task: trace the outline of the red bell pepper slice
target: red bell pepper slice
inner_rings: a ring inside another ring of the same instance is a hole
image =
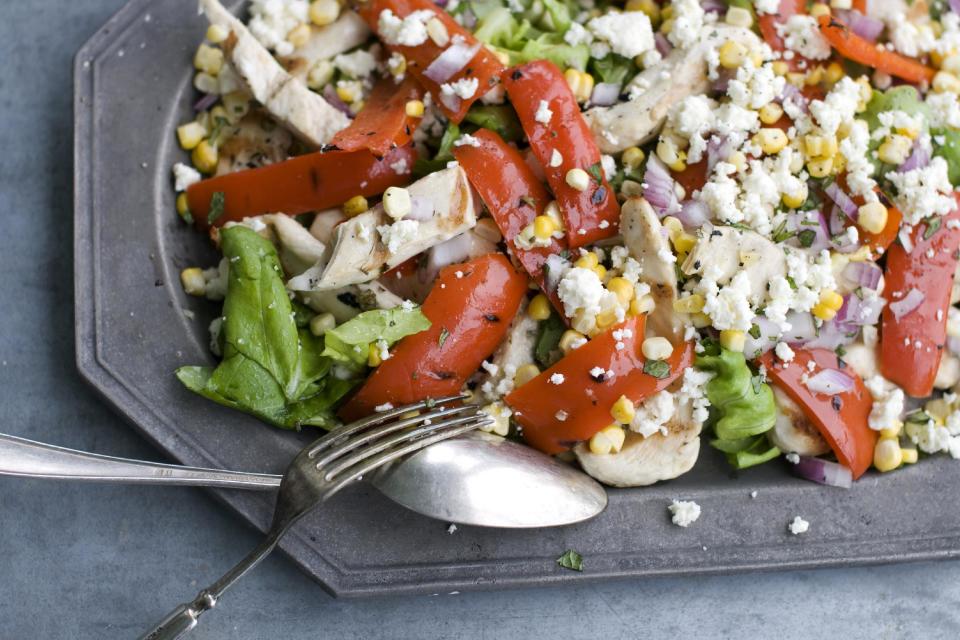
[[[873,401],[861,378],[839,358],[835,352],[825,349],[797,349],[793,361],[786,363],[774,358],[773,352],[767,352],[760,359],[773,383],[786,392],[788,396],[803,408],[805,414],[814,424],[830,446],[839,461],[850,469],[854,478],[859,478],[871,465],[878,432],[869,428],[868,421]],[[803,381],[824,370],[840,371],[854,381],[854,390],[834,395],[829,395],[812,391]],[[809,361],[815,362],[816,368],[812,373],[808,368]]]
[[[359,8],[358,12],[374,32],[383,39],[383,34],[379,33],[379,17],[384,10],[391,10],[398,18],[404,18],[417,10],[433,12],[446,28],[450,43],[441,47],[428,37],[422,44],[414,46],[394,45],[386,44],[388,50],[401,53],[407,62],[407,69],[433,97],[435,102],[449,119],[456,123],[461,121],[473,103],[478,100],[497,84],[503,67],[492,51],[480,44],[472,34],[430,0],[372,0]],[[478,87],[474,95],[466,99],[453,96],[444,97],[441,90],[441,84],[427,77],[425,72],[444,51],[455,45],[454,41],[459,35],[465,47],[479,46],[479,50],[465,66],[443,83],[452,83],[465,78],[477,78]]]
[[[312,153],[255,169],[240,171],[204,180],[189,187],[187,191],[189,209],[198,227],[220,226],[229,221],[239,221],[246,217],[277,212],[293,215],[339,206],[355,195],[369,196],[378,195],[391,186],[399,186],[407,183],[417,155],[412,146],[408,145],[391,150],[379,160],[369,151],[332,151]],[[213,221],[209,220],[212,199],[215,193],[223,193],[223,213]]]
[[[476,372],[483,360],[491,355],[502,341],[527,291],[527,278],[516,270],[504,254],[488,254],[463,264],[451,265],[442,270],[433,288],[420,309],[432,323],[428,330],[404,338],[392,350],[391,357],[378,366],[360,389],[340,411],[341,418],[348,421],[368,415],[378,406],[388,403],[400,405],[457,393],[470,375]]]
[[[940,225],[937,230],[925,223],[914,228],[912,236],[914,247],[909,254],[900,243],[893,244],[887,252],[885,276],[885,296],[891,301],[882,311],[881,356],[881,370],[884,376],[904,389],[912,397],[925,397],[931,394],[945,344],[947,315],[960,244],[960,208],[939,219]],[[891,306],[903,300],[914,288],[924,296],[917,307],[897,318]]]
[[[422,99],[423,91],[413,78],[408,78],[398,84],[386,76],[375,85],[363,108],[347,128],[337,133],[331,141],[332,146],[344,151],[370,150],[376,157],[381,157],[392,149],[409,143],[421,117],[407,116],[406,105],[409,101]]]
[[[579,106],[559,69],[549,61],[539,60],[506,70],[503,78],[510,100],[516,111],[534,154],[544,169],[546,179],[564,215],[568,245],[572,249],[618,234],[620,209],[613,192],[603,173],[600,154],[589,127],[581,114]],[[566,173],[576,167],[591,173],[588,187],[580,192],[566,183]],[[552,115],[547,123],[537,119],[538,111],[542,116],[541,102],[545,102]],[[558,167],[550,166],[555,151],[562,157]]]
[[[777,25],[785,24],[793,15],[802,15],[807,13],[805,0],[781,0],[776,14],[758,14],[758,25],[764,41],[775,51],[783,51],[787,48],[777,29]],[[796,68],[804,58],[796,54],[793,59],[787,61],[791,68]]]
[[[915,84],[932,81],[936,71],[915,60],[878,46],[852,32],[847,25],[835,17],[825,15],[818,18],[821,32],[839,54],[843,57]]]
[[[480,129],[473,135],[479,142],[479,146],[463,145],[454,148],[453,154],[464,170],[469,180],[487,207],[515,257],[551,300],[558,311],[563,309],[555,291],[551,291],[546,287],[544,267],[548,257],[566,249],[566,240],[553,238],[549,246],[526,249],[517,246],[516,239],[523,229],[533,223],[534,218],[542,213],[550,197],[545,187],[535,176],[518,151],[507,143],[496,133],[486,129]]]
[[[623,394],[636,404],[668,387],[693,362],[693,346],[690,342],[676,347],[667,362],[669,369],[665,376],[659,378],[644,372],[645,359],[641,352],[645,326],[645,315],[635,316],[597,336],[582,346],[572,351],[547,370],[506,396],[505,401],[513,411],[515,419],[523,426],[523,435],[528,444],[548,454],[559,453],[589,438],[613,422],[610,412],[612,406]],[[561,374],[564,381],[558,386],[549,380],[556,374]],[[604,376],[592,376],[590,372],[596,367],[605,369]],[[617,342],[623,342],[623,348],[616,349]]]
[[[674,178],[684,189],[685,193],[692,195],[694,191],[700,190],[707,183],[707,171],[708,167],[706,159],[696,163],[688,164],[684,170],[679,172],[671,172]]]

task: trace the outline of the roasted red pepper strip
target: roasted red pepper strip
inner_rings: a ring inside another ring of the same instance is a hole
[[[691,194],[695,191],[700,190],[707,183],[707,160],[687,165],[683,171],[677,172],[671,172],[674,178],[684,189],[687,194]]]
[[[801,14],[806,14],[806,0],[781,0],[777,14],[758,14],[758,26],[765,42],[775,51],[786,51],[786,46],[777,29],[777,25],[784,24],[794,15]],[[803,58],[796,54],[788,63],[792,68],[796,68]]]
[[[766,369],[768,377],[792,399],[802,407],[806,416],[811,420],[830,446],[839,461],[850,469],[854,478],[859,478],[871,465],[878,434],[867,425],[872,405],[872,397],[859,376],[832,351],[825,349],[807,349],[796,348],[794,359],[787,364],[775,358],[772,352],[765,353],[760,360]],[[812,391],[803,381],[825,370],[835,370],[841,372],[854,381],[854,390],[836,395],[829,395]],[[816,362],[816,368],[811,372],[807,365],[811,361]]]
[[[564,215],[568,245],[572,249],[618,234],[620,210],[614,194],[602,172],[600,152],[582,115],[578,104],[559,69],[549,61],[539,60],[507,70],[503,77],[509,98],[516,111],[534,154],[544,169],[546,179]],[[566,182],[566,174],[572,169],[580,169],[589,173],[589,185],[580,192]],[[541,122],[547,112],[540,107],[545,102],[550,116],[547,122]],[[552,166],[555,152],[560,156],[558,166]]]
[[[915,84],[932,81],[936,71],[915,60],[885,49],[857,35],[845,23],[834,17],[826,15],[818,17],[821,32],[839,54],[848,59]]]
[[[368,415],[378,406],[388,403],[398,406],[429,398],[435,398],[459,392],[466,379],[480,367],[481,362],[492,354],[502,341],[527,291],[527,278],[516,270],[504,254],[488,254],[465,263],[448,266],[442,271],[421,309],[432,324],[428,330],[404,338],[391,350],[391,357],[378,366],[360,389],[340,412],[342,419],[350,421]]]
[[[466,173],[469,180],[479,194],[507,242],[512,253],[533,279],[550,298],[556,308],[563,310],[555,291],[551,291],[546,287],[544,268],[548,256],[558,254],[566,248],[566,240],[553,238],[548,246],[525,249],[517,246],[516,239],[523,229],[533,223],[534,218],[542,213],[551,197],[517,150],[509,145],[496,133],[486,129],[480,129],[474,135],[480,146],[462,145],[454,148],[453,154]]]
[[[667,387],[691,365],[693,358],[692,342],[677,346],[668,360],[669,372],[661,379],[644,372],[645,359],[640,350],[644,339],[645,315],[630,318],[572,351],[549,369],[506,396],[505,400],[514,412],[514,417],[523,427],[523,435],[528,444],[548,454],[557,454],[590,437],[613,422],[610,412],[612,405],[623,395],[637,404]],[[564,381],[559,385],[553,384],[549,378],[560,373]],[[589,373],[597,366],[608,373],[595,377]],[[621,349],[615,348],[619,341],[625,346]]]
[[[403,54],[407,64],[406,70],[416,78],[424,88],[432,94],[435,102],[452,122],[459,123],[474,102],[478,100],[497,84],[504,67],[490,50],[477,41],[474,36],[430,0],[371,0],[359,8],[359,13],[390,50]],[[391,44],[379,31],[381,13],[388,9],[396,16],[402,19],[417,11],[433,12],[446,28],[450,42],[441,48],[429,37],[420,45],[408,46]],[[441,82],[436,82],[425,75],[426,70],[445,51],[454,46],[467,47],[478,47],[478,51],[464,67]],[[441,84],[451,84],[463,79],[474,79],[478,80],[476,92],[466,99],[452,94],[445,94],[441,89]]]
[[[906,393],[914,397],[925,397],[931,394],[945,343],[947,316],[960,243],[960,208],[941,218],[939,229],[934,231],[924,223],[916,226],[912,236],[914,247],[908,254],[900,243],[893,244],[887,251],[884,296],[890,301],[882,311],[881,348],[881,371],[886,378],[903,388]],[[924,296],[916,308],[904,314],[898,319],[891,307],[906,298],[914,288]]]
[[[423,99],[423,91],[413,78],[409,78],[398,84],[388,77],[379,80],[374,87],[363,108],[347,128],[337,133],[331,141],[332,146],[345,151],[369,150],[380,158],[394,148],[408,143],[421,118],[408,116],[406,112],[406,104],[410,101]]]
[[[318,152],[296,157],[264,167],[236,172],[204,180],[191,186],[187,191],[189,209],[199,228],[207,228],[213,194],[223,193],[223,213],[213,221],[213,225],[220,226],[229,221],[239,221],[246,217],[276,212],[292,215],[339,206],[355,195],[370,196],[380,194],[389,187],[406,184],[416,159],[416,153],[411,145],[394,149],[381,159],[375,158],[371,152],[364,150],[351,152],[339,151]]]

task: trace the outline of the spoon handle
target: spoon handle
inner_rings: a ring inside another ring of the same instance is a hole
[[[203,486],[257,490],[270,490],[279,486],[281,477],[276,475],[237,472],[141,461],[84,452],[38,442],[0,433],[0,475],[38,478],[82,480],[96,482],[139,484],[168,484],[186,486]]]

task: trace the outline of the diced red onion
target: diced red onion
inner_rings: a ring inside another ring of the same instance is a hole
[[[431,62],[424,72],[424,76],[439,84],[445,83],[469,64],[471,60],[475,57],[481,46],[479,42],[471,45],[464,41],[460,41],[455,38],[453,43]]]
[[[748,331],[745,337],[744,353],[750,358],[757,357],[768,351],[775,346],[780,335],[780,331],[778,326],[764,316],[756,316],[751,323],[757,325],[760,334],[758,338],[753,337]]]
[[[960,0],[949,0],[949,5],[951,9],[954,13],[960,14]]]
[[[688,200],[682,203],[680,211],[675,215],[686,229],[696,229],[700,227],[710,219],[711,215],[709,207],[703,202],[696,200]]]
[[[716,79],[712,81],[711,88],[714,92],[724,94],[727,92],[729,86],[729,82],[736,77],[736,71],[723,68],[721,68],[718,73]]]
[[[799,477],[820,484],[844,488],[851,488],[853,480],[851,470],[847,467],[838,463],[809,456],[799,456],[799,462],[791,466],[791,471]]]
[[[791,329],[783,333],[782,340],[789,343],[806,343],[813,339],[817,336],[817,328],[814,323],[813,316],[807,312],[792,312],[786,315],[785,321],[791,325]]]
[[[656,155],[651,155],[647,163],[643,179],[644,196],[661,218],[678,213],[681,209],[675,186],[675,182],[667,169]]]
[[[704,12],[711,13],[724,13],[727,9],[727,4],[722,0],[701,0],[700,5]]]
[[[835,13],[839,19],[845,23],[850,29],[853,32],[862,38],[872,43],[876,42],[886,26],[880,19],[864,15],[856,10],[836,10]]]
[[[878,322],[885,300],[878,297],[867,299],[862,299],[854,294],[848,294],[844,299],[844,303],[832,321],[840,331],[855,336],[860,327],[867,325],[872,325]]]
[[[785,84],[780,96],[781,103],[789,101],[795,105],[805,113],[808,111],[809,103],[808,99],[803,94],[798,87],[788,82]]]
[[[806,381],[805,386],[813,392],[829,395],[835,395],[851,391],[855,388],[854,380],[848,375],[842,371],[834,369],[822,369]]]
[[[655,48],[664,58],[673,50],[673,46],[662,32],[655,33]]]
[[[332,106],[336,109],[352,118],[354,115],[347,104],[340,98],[332,84],[329,84],[324,87],[322,94],[323,98]]]
[[[620,85],[617,83],[600,83],[595,85],[590,98],[590,104],[598,106],[609,106],[614,104],[618,101],[620,93]]]
[[[855,339],[858,334],[858,327],[851,329],[840,324],[835,319],[824,323],[819,328],[815,337],[804,345],[807,349],[813,349],[818,348],[830,350],[834,350],[839,346],[849,344]]]
[[[448,4],[448,0],[434,0],[434,4],[439,7],[441,8],[445,8]]]
[[[911,288],[904,297],[894,302],[891,302],[888,306],[895,317],[897,321],[918,308],[925,298],[924,293],[915,288]]]
[[[866,261],[850,262],[844,269],[842,273],[843,277],[859,286],[877,291],[882,274],[882,270],[879,266],[872,262]]]
[[[467,231],[456,236],[429,249],[424,266],[418,272],[418,276],[423,283],[432,283],[438,275],[441,269],[449,265],[469,261],[467,260],[494,252],[498,249],[494,244],[476,234],[471,231]]]
[[[836,182],[831,182],[825,189],[825,193],[840,209],[851,220],[856,221],[858,214],[858,207],[854,201],[844,192]]]
[[[706,145],[707,155],[707,173],[710,174],[717,163],[728,158],[733,150],[730,138],[714,135],[709,138]]]
[[[215,104],[219,98],[219,95],[215,94],[205,94],[198,100],[196,102],[193,106],[194,111],[199,112],[207,110]]]
[[[930,150],[921,142],[920,138],[914,141],[910,156],[898,167],[897,172],[902,173],[917,169],[925,168],[929,164],[931,159]]]
[[[468,8],[454,17],[461,25],[470,30],[473,31],[477,23],[477,19],[476,15],[471,8]]]

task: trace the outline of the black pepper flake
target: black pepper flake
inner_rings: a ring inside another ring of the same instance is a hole
[[[339,151],[339,147],[336,145],[332,144],[328,144],[321,147],[321,152]]]
[[[724,235],[718,230],[712,230],[710,236],[712,237],[716,237]]]
[[[693,265],[695,270],[696,268],[698,271],[701,267],[701,261],[696,259]]]
[[[411,129],[409,125],[405,125],[405,134],[409,136],[410,134],[411,136]]]
[[[837,365],[839,369],[844,369],[847,367],[847,363],[839,357],[837,357]]]
[[[156,279],[154,285],[155,287],[159,287],[163,286],[164,283],[162,279]]]
[[[605,381],[605,372],[600,372],[602,373],[596,374],[590,373],[589,376],[592,380],[596,382],[601,383]]]
[[[500,318],[495,314],[486,314],[482,317],[489,322],[499,322]]]
[[[430,374],[437,379],[442,380],[454,379],[457,375],[453,372],[447,371],[435,371]]]
[[[831,402],[832,408],[836,411],[840,411],[842,407],[842,399],[838,396],[832,396]]]
[[[518,80],[522,77],[522,73],[518,70],[514,70],[511,74],[510,76],[512,80]]]
[[[601,203],[604,199],[606,195],[606,188],[602,186],[596,189],[591,197],[591,203],[596,205]]]

